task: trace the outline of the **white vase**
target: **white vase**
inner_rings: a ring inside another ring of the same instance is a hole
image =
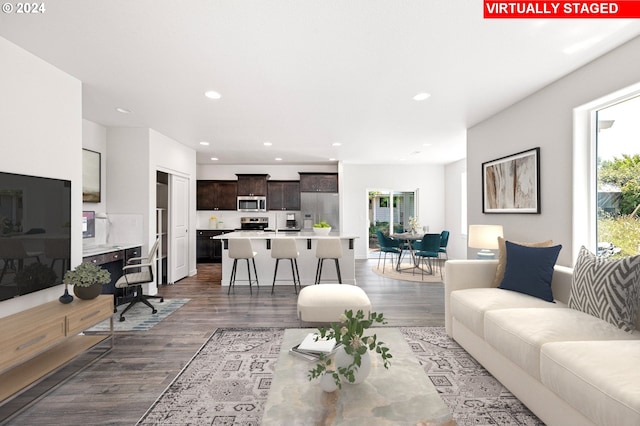
[[[361,357],[361,367],[354,367],[354,382],[349,382],[347,378],[341,375],[341,379],[342,383],[357,384],[362,383],[369,375],[371,368],[371,359],[368,349]],[[334,360],[336,370],[342,367],[347,367],[353,363],[353,356],[347,353],[344,347],[338,350],[335,355]]]
[[[335,391],[338,387],[336,383],[335,382],[333,375],[330,373],[328,373],[323,375],[320,379],[320,385],[321,389],[325,392],[330,392],[328,393]]]

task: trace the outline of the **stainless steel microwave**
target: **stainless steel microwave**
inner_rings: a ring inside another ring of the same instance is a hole
[[[237,196],[237,211],[248,212],[262,212],[267,211],[266,200],[266,196]]]

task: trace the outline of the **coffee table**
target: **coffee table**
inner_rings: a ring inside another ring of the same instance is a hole
[[[428,425],[450,426],[456,424],[448,408],[439,396],[398,329],[392,328],[374,328],[369,334],[377,333],[378,339],[386,343],[393,356],[389,370],[385,369],[379,356],[372,352],[372,371],[364,383],[354,385],[343,382],[342,388],[330,393],[323,392],[318,380],[308,381],[308,372],[316,364],[289,354],[289,349],[302,341],[311,329],[286,329],[262,421],[263,425]]]

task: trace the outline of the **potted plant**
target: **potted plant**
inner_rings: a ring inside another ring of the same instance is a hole
[[[327,235],[331,232],[331,227],[326,221],[322,221],[314,224],[313,227],[314,232],[319,235]]]
[[[342,379],[346,379],[350,383],[354,384],[361,383],[370,372],[371,362],[369,351],[374,351],[381,356],[385,368],[389,368],[392,356],[384,342],[378,341],[376,335],[365,336],[364,332],[374,323],[386,324],[383,314],[370,313],[366,318],[362,310],[358,310],[355,315],[352,310],[347,310],[341,315],[339,324],[331,324],[330,328],[319,327],[319,339],[335,339],[337,344],[341,343],[342,347],[337,350],[332,361],[331,357],[322,354],[315,368],[309,371],[309,380],[320,377],[323,390],[329,392],[342,387]]]
[[[82,263],[73,270],[65,272],[63,283],[74,285],[74,293],[78,298],[86,300],[92,299],[98,296],[102,291],[102,285],[111,282],[111,276],[109,272],[99,266],[92,263]]]

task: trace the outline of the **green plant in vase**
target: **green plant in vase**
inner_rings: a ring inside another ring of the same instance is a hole
[[[63,280],[65,284],[70,284],[74,285],[74,292],[76,296],[82,299],[89,299],[97,297],[101,293],[102,285],[111,282],[111,274],[106,270],[92,263],[82,263],[73,270],[66,272]]]
[[[365,376],[369,372],[370,362],[369,351],[374,351],[381,356],[385,369],[389,368],[392,355],[384,342],[378,340],[376,334],[365,336],[365,331],[375,323],[387,324],[383,314],[371,313],[366,317],[362,310],[358,310],[355,315],[352,310],[347,310],[341,315],[339,324],[331,324],[329,328],[319,327],[319,339],[334,339],[343,345],[335,355],[335,362],[330,356],[321,355],[318,364],[308,373],[309,380],[329,375],[331,376],[337,388],[342,388],[342,379],[346,379],[350,383],[358,383],[365,378],[357,378],[359,370],[366,370]],[[345,362],[339,360],[340,354],[342,359],[349,360]],[[343,354],[339,353],[342,349]]]

